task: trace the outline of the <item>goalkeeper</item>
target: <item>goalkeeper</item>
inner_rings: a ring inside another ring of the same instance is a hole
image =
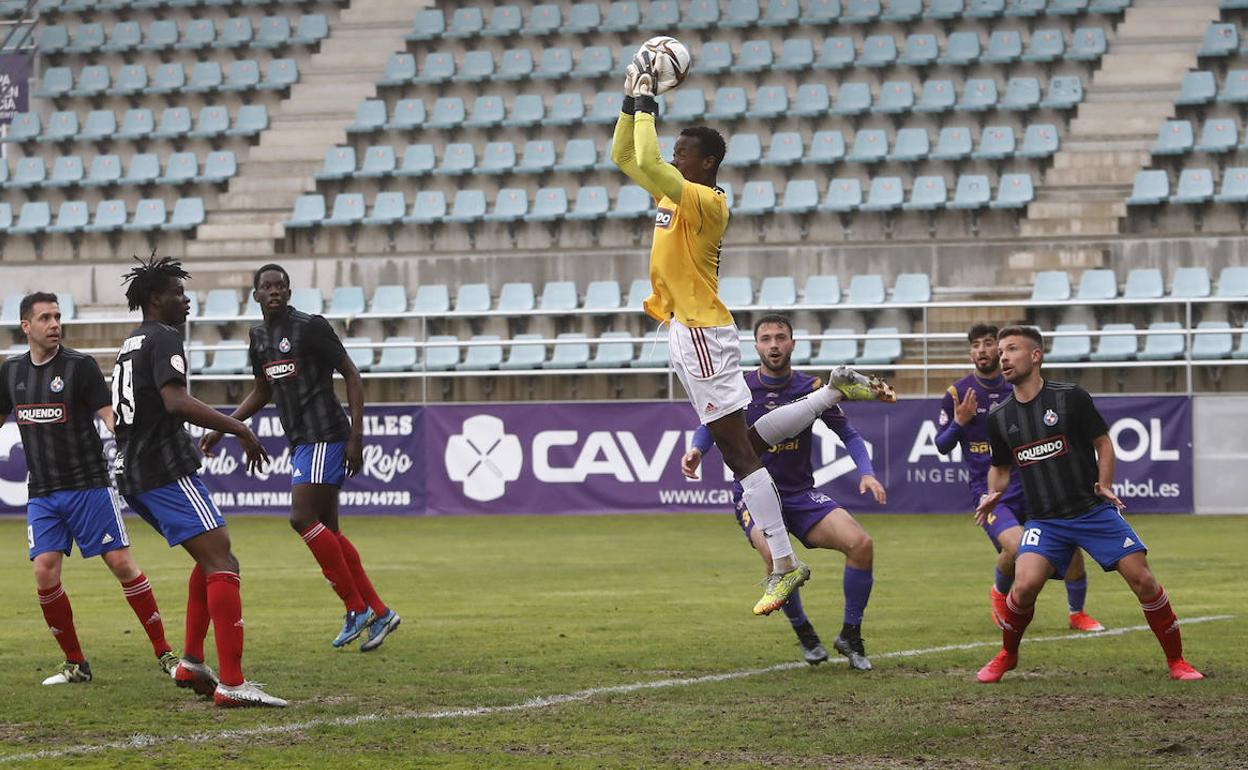
[[[828,385],[764,415],[747,431],[744,410],[753,399],[740,371],[740,341],[734,319],[717,295],[722,238],[730,217],[724,191],[716,185],[717,172],[726,150],[724,138],[712,128],[702,126],[683,129],[675,145],[672,165],[660,158],[656,131],[658,63],[655,53],[643,47],[628,67],[622,111],[615,128],[611,159],[625,174],[652,195],[658,204],[650,262],[651,294],[643,304],[647,313],[662,324],[670,324],[668,345],[671,363],[694,407],[742,489],[742,500],[765,538],[773,558],[773,570],[764,582],[765,592],[752,611],[763,616],[781,607],[790,594],[809,578],[810,568],[797,560],[782,518],[780,498],[773,479],[758,459],[769,447],[800,433],[841,400],[895,399],[889,386],[842,367],[831,374]]]

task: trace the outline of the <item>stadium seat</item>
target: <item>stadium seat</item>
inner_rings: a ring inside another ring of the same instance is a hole
[[[47,168],[44,160],[41,156],[23,157],[16,165],[12,178],[4,186],[9,189],[27,189],[42,186],[47,179]]]
[[[887,159],[894,162],[914,162],[926,159],[930,152],[930,141],[926,128],[905,128],[897,130],[892,151],[888,154]]]
[[[415,57],[411,53],[402,52],[391,54],[384,66],[381,78],[376,82],[379,87],[389,87],[402,86],[413,80],[417,74]]]
[[[632,342],[627,341],[632,335],[628,332],[615,332],[609,331],[603,333],[600,338],[600,342],[595,346],[593,358],[586,363],[587,368],[602,369],[608,369],[629,367],[633,360],[634,347]],[[608,343],[602,340],[616,340]]]
[[[447,39],[463,39],[472,38],[480,35],[484,28],[484,19],[482,9],[475,7],[459,7],[453,13],[445,31],[442,36]]]
[[[852,67],[856,53],[852,38],[843,36],[832,36],[825,38],[820,48],[820,54],[814,66],[816,70],[840,70]]]
[[[197,18],[189,21],[181,38],[173,47],[178,51],[196,51],[210,47],[216,38],[216,31],[214,21],[208,18]]]
[[[735,62],[729,70],[736,73],[758,73],[773,70],[774,58],[770,41],[766,39],[755,39],[743,42]]]
[[[644,301],[652,293],[652,286],[649,279],[635,279],[631,282],[625,305],[625,307],[635,310],[642,310]]]
[[[938,64],[948,66],[969,66],[978,62],[981,54],[980,38],[977,32],[969,31],[958,31],[950,34],[946,40],[943,52],[937,59]]]
[[[813,179],[790,179],[786,184],[782,202],[774,211],[781,213],[800,215],[812,212],[819,206],[819,191],[817,182]]]
[[[890,34],[868,36],[865,40],[862,51],[855,63],[856,67],[869,69],[878,68],[886,68],[892,66],[897,58],[897,51],[895,38]]]
[[[493,210],[489,213],[484,215],[484,220],[488,222],[514,222],[523,219],[528,213],[528,190],[523,188],[501,188],[497,194]]]
[[[42,129],[42,122],[37,112],[24,112],[16,115],[9,126],[9,130],[1,141],[5,143],[20,143],[34,139],[38,139],[41,135]]]
[[[578,190],[572,210],[567,214],[566,218],[575,221],[602,219],[608,215],[610,201],[606,189],[600,186],[585,186]]]
[[[368,305],[368,312],[382,315],[397,316],[406,312],[408,307],[408,301],[405,287],[401,285],[378,285],[374,291]]]
[[[1191,355],[1193,360],[1214,360],[1231,358],[1233,354],[1233,338],[1230,332],[1230,324],[1224,321],[1201,321],[1197,326],[1197,331],[1214,331],[1225,330],[1225,333],[1215,333],[1197,334],[1193,336]]]
[[[502,97],[495,95],[477,96],[474,100],[470,115],[463,125],[467,128],[492,128],[501,125],[505,119],[505,107]]]
[[[440,223],[447,214],[448,206],[445,194],[439,190],[418,191],[414,197],[411,213],[403,218],[404,224],[433,224]]]
[[[112,139],[116,133],[116,115],[110,110],[93,110],[88,113],[82,128],[75,137],[78,141],[91,142]]]
[[[1177,333],[1149,334],[1145,336],[1144,345],[1137,358],[1142,361],[1158,361],[1179,359],[1184,356],[1186,348],[1186,335],[1182,333],[1183,325],[1177,322],[1154,322],[1148,325],[1149,332],[1168,332],[1172,331]]]
[[[610,219],[631,219],[650,216],[654,205],[654,199],[642,188],[636,185],[622,185],[617,194],[615,207],[605,215]]]
[[[283,91],[292,87],[299,79],[299,70],[296,60],[289,58],[270,60],[266,66],[264,79],[256,86],[258,90]]]
[[[230,348],[213,351],[211,361],[203,370],[204,375],[239,375],[249,372],[251,367],[248,358],[248,351],[244,348]]]
[[[102,23],[81,23],[76,28],[71,42],[63,48],[66,53],[77,54],[84,54],[96,52],[105,44],[106,38]]]
[[[89,218],[89,209],[86,202],[79,200],[63,201],[60,205],[56,219],[56,223],[47,227],[47,232],[52,233],[69,234],[80,231],[87,225]]]
[[[855,137],[852,149],[846,159],[851,162],[866,163],[880,162],[884,160],[888,150],[887,133],[881,129],[863,129],[858,131]]]
[[[1023,54],[1021,34],[1014,30],[997,30],[990,35],[987,48],[982,58],[982,62],[994,64],[1008,64],[1018,61]]]
[[[1041,98],[1040,84],[1038,79],[1030,77],[1015,77],[1008,80],[1005,94],[1000,103],[998,108],[1009,111],[1027,111],[1035,109],[1039,106]]]
[[[1168,198],[1171,204],[1199,204],[1206,203],[1212,200],[1214,195],[1214,188],[1213,173],[1208,169],[1183,169],[1180,175],[1175,194]]]
[[[144,31],[143,42],[133,47],[142,52],[170,50],[175,47],[179,36],[179,32],[176,20],[172,19],[158,19],[151,22]]]
[[[925,67],[935,64],[940,52],[936,36],[929,33],[915,33],[907,36],[900,54],[897,60],[897,64],[914,67]]]
[[[895,278],[892,302],[903,304],[915,304],[931,302],[932,297],[930,278],[926,273],[901,273]]]
[[[1091,354],[1091,337],[1084,335],[1078,336],[1053,336],[1050,349],[1045,356],[1045,361],[1053,363],[1069,363],[1087,360]],[[1060,333],[1071,332],[1088,332],[1087,324],[1058,324],[1054,330]]]
[[[482,37],[506,37],[520,33],[523,22],[521,9],[515,5],[504,5],[495,7],[491,12],[489,20],[481,32]]]
[[[86,232],[95,233],[107,233],[119,230],[125,225],[128,218],[127,206],[125,200],[115,199],[101,200],[97,205],[92,223],[83,228]]]
[[[324,220],[323,224],[327,226],[348,226],[361,224],[365,215],[366,209],[364,197],[361,193],[340,193],[335,197],[331,215]]]
[[[753,282],[749,277],[737,276],[722,277],[722,275],[719,279],[719,297],[729,308],[752,306],[754,302]]]
[[[819,211],[838,213],[855,211],[862,205],[863,197],[861,183],[857,178],[835,178],[829,181],[828,189],[823,202],[819,206]]]
[[[77,113],[70,111],[58,111],[52,113],[48,119],[47,125],[43,132],[35,137],[38,143],[58,143],[70,141],[78,134],[79,127]]]
[[[839,21],[844,24],[868,24],[877,20],[881,14],[882,10],[880,0],[844,0],[844,9]]]
[[[191,197],[189,198],[179,198],[175,203],[173,212],[169,220],[161,229],[167,231],[179,231],[184,232],[193,230],[203,223],[205,218],[205,211],[203,199],[199,197]]]
[[[962,0],[929,0],[928,9],[923,13],[923,18],[930,20],[943,21],[948,21],[953,20],[962,16],[964,11]]]
[[[23,204],[16,226],[9,227],[8,232],[18,235],[32,235],[44,232],[51,224],[51,211],[47,201],[29,201]]]
[[[303,229],[318,226],[323,222],[326,213],[324,196],[318,194],[305,194],[296,198],[291,217],[283,222],[285,229]]]
[[[142,93],[153,95],[176,93],[183,90],[186,84],[186,72],[181,62],[162,64],[156,68],[150,85],[143,89]]]
[[[1100,59],[1105,53],[1107,49],[1107,43],[1104,29],[1097,27],[1075,29],[1072,35],[1070,48],[1064,57],[1069,61],[1094,61]]]
[[[192,138],[214,138],[222,136],[229,127],[229,114],[225,107],[209,105],[201,108],[193,130],[186,134]],[[159,136],[163,130],[163,116],[162,119],[162,129],[158,130],[155,136]]]
[[[991,197],[991,187],[987,175],[963,174],[958,177],[953,200],[948,203],[949,209],[972,210],[988,207]]]
[[[43,71],[38,88],[34,89],[30,94],[36,98],[53,99],[69,94],[73,87],[73,78],[71,69],[67,67],[49,67]]]
[[[363,224],[373,226],[395,225],[401,222],[406,214],[407,207],[405,195],[402,191],[380,191],[375,197],[371,213],[362,220]]]
[[[1145,169],[1137,172],[1135,178],[1132,192],[1126,202],[1128,206],[1151,205],[1157,205],[1167,200],[1170,194],[1169,183],[1169,178],[1166,171]]]
[[[590,360],[590,348],[585,333],[559,333],[553,349],[551,359],[541,364],[542,368],[549,369],[568,369],[585,368]]]
[[[450,81],[457,83],[476,83],[486,81],[492,78],[495,68],[493,53],[488,50],[471,50],[465,52],[459,65]]]
[[[386,105],[384,100],[378,99],[368,99],[360,102],[357,106],[354,121],[346,127],[346,133],[366,133],[381,129],[386,121]]]
[[[703,118],[706,112],[705,97],[705,92],[701,90],[692,90],[688,91],[679,91],[673,94],[667,104],[667,108],[664,114],[664,119],[679,122],[694,121]]]
[[[1113,270],[1107,269],[1092,269],[1084,271],[1081,277],[1076,298],[1080,301],[1089,302],[1112,300],[1117,298],[1117,284]]]
[[[514,146],[511,142],[490,142],[483,150],[481,164],[475,169],[477,173],[494,175],[511,173],[515,168],[516,160]]]
[[[782,117],[788,112],[789,104],[786,89],[782,86],[760,86],[756,91],[752,106],[746,113],[747,118],[770,119]]]
[[[1079,76],[1053,76],[1050,80],[1045,97],[1040,104],[1041,108],[1062,110],[1075,108],[1082,101],[1083,95],[1082,81]]]
[[[773,308],[786,309],[794,305],[797,299],[796,285],[792,277],[786,276],[770,276],[763,279],[760,288],[758,300],[758,305]]]
[[[477,189],[459,189],[456,194],[450,214],[444,220],[451,223],[469,224],[479,221],[486,215],[486,199],[484,191]]]
[[[358,370],[362,372],[368,371],[373,367],[375,352],[371,346],[372,340],[368,337],[350,336],[342,340],[347,353]]]
[[[356,166],[355,148],[348,146],[342,147],[331,147],[326,150],[321,170],[314,174],[314,179],[322,181],[329,181],[347,178],[355,174]]]
[[[1058,151],[1059,141],[1057,126],[1050,124],[1031,124],[1027,127],[1021,147],[1016,156],[1020,158],[1047,158],[1052,156]]]
[[[167,213],[164,201],[158,198],[154,199],[143,199],[137,203],[132,221],[122,226],[122,230],[128,232],[148,232],[160,230],[166,222]]]
[[[615,310],[621,307],[621,296],[619,283],[615,280],[591,281],[586,289],[584,309],[588,311],[597,310]]]
[[[936,113],[948,111],[954,108],[956,100],[956,92],[951,80],[933,79],[924,82],[919,100],[914,109],[918,113]]]
[[[530,344],[514,344],[507,347],[507,360],[498,367],[503,370],[528,370],[541,368],[546,359],[546,346],[541,344],[531,344],[531,341],[543,339],[541,334],[517,334],[512,337],[513,342],[530,342]]]
[[[858,356],[858,342],[854,339],[826,339],[819,342],[818,353],[810,361],[811,365],[826,366],[835,366],[853,363]],[[854,329],[842,328],[828,328],[823,331],[824,336],[847,336],[855,334]]]
[[[225,132],[226,136],[252,137],[258,135],[269,127],[269,118],[267,106],[263,104],[245,104],[239,107],[232,127]]]
[[[102,154],[94,156],[86,178],[82,182],[83,187],[102,187],[118,183],[121,178],[121,163],[119,157],[114,154]]]
[[[772,181],[750,181],[745,184],[742,190],[741,199],[732,214],[746,216],[757,216],[771,213],[776,207],[776,195]],[[721,286],[721,299],[722,297],[722,284]]]
[[[331,294],[328,315],[339,317],[351,318],[365,312],[365,297],[364,290],[357,286],[340,286],[334,288]]]
[[[870,111],[872,104],[872,97],[869,84],[862,82],[847,82],[842,84],[837,94],[836,101],[830,111],[830,114],[847,117],[861,115]]]
[[[59,24],[48,24],[40,29],[38,39],[38,49],[41,54],[50,57],[63,51],[70,45],[70,36],[66,26]]]
[[[400,99],[395,105],[391,119],[382,128],[392,131],[410,131],[419,127],[426,121],[426,110],[423,100],[419,98]]]
[[[196,62],[190,72],[187,83],[181,90],[186,93],[206,93],[219,90],[224,80],[223,73],[220,63],[214,60]]]
[[[762,159],[762,163],[766,165],[784,166],[793,165],[801,162],[803,155],[803,146],[800,133],[795,132],[776,132],[772,136],[766,155]],[[840,156],[844,156],[844,149],[842,144]],[[836,136],[840,136],[839,131]]]
[[[995,80],[984,78],[967,79],[962,96],[955,108],[960,111],[977,112],[994,109],[997,105],[998,95]]]
[[[446,145],[441,163],[432,173],[436,175],[458,175],[472,172],[476,167],[475,149],[471,143],[451,143]]]
[[[264,50],[272,50],[284,48],[290,43],[292,31],[288,17],[278,15],[262,17],[256,30],[255,38],[251,44],[253,48]]]
[[[443,12],[440,8],[425,8],[417,11],[412,28],[405,37],[406,40],[416,42],[434,41],[442,37],[446,30],[445,19]]]
[[[887,212],[901,208],[904,201],[904,188],[900,178],[893,176],[872,178],[866,202],[860,206],[860,211]]]
[[[427,284],[419,286],[412,302],[412,311],[424,314],[443,314],[450,311],[449,292],[445,284]]]
[[[371,372],[392,373],[409,372],[418,370],[420,366],[414,338],[409,336],[389,336],[384,339],[379,359],[371,368]]]
[[[871,111],[877,114],[903,114],[909,112],[914,107],[915,99],[912,85],[907,81],[888,81],[881,85],[878,98]]]
[[[996,197],[990,205],[991,209],[1020,209],[1024,208],[1033,201],[1035,196],[1032,176],[1028,173],[1011,173],[1000,176]]]
[[[852,278],[848,289],[847,300],[848,304],[865,305],[882,304],[885,300],[885,287],[882,277],[876,274],[858,274]]]
[[[1235,298],[1248,297],[1248,267],[1236,266],[1223,267],[1219,275],[1216,293],[1216,297],[1231,297]]]
[[[861,355],[856,358],[853,363],[858,366],[881,366],[895,363],[902,356],[902,344],[900,339],[893,335],[898,334],[898,329],[894,327],[871,328],[867,332],[867,338],[864,342]]]
[[[583,119],[585,112],[585,107],[581,96],[579,92],[558,93],[553,97],[550,111],[545,121],[545,125],[562,126],[578,125]]]
[[[107,93],[112,96],[131,96],[145,92],[148,84],[148,77],[146,68],[140,64],[130,64],[122,67],[118,72],[117,80],[107,89]]]
[[[1013,129],[1008,126],[987,126],[981,131],[979,149],[972,153],[972,158],[979,160],[1001,160],[1009,158],[1014,154],[1016,143]]]
[[[522,32],[525,36],[538,37],[556,32],[562,24],[562,14],[559,6],[555,4],[540,4],[534,6],[529,10],[528,17]]]
[[[1177,298],[1202,298],[1210,296],[1211,288],[1209,274],[1205,267],[1180,267],[1175,270],[1172,281],[1171,296]]]
[[[1185,73],[1181,82],[1180,94],[1175,100],[1175,106],[1200,106],[1212,103],[1217,96],[1217,84],[1213,73],[1209,71],[1198,70]]]
[[[574,4],[568,9],[567,16],[562,28],[563,33],[578,34],[588,34],[597,31],[602,25],[601,12],[597,3],[583,2]]]
[[[1198,57],[1205,58],[1214,58],[1231,56],[1239,50],[1239,38],[1237,25],[1233,23],[1224,23],[1212,22],[1206,29],[1202,44],[1198,52]]]
[[[1054,62],[1062,58],[1065,52],[1065,41],[1062,31],[1056,28],[1043,28],[1032,31],[1027,51],[1021,58],[1023,62],[1046,63]]]
[[[464,360],[453,367],[459,371],[486,371],[499,368],[503,359],[502,345],[492,344],[466,345]],[[498,335],[488,334],[472,335],[471,341],[475,343],[495,343],[501,339]]]
[[[1222,173],[1222,191],[1214,197],[1215,201],[1221,203],[1248,203],[1248,168],[1242,167],[1228,167]]]
[[[830,107],[830,99],[827,86],[822,83],[804,83],[799,85],[790,111],[791,115],[795,117],[822,117],[827,113]]]
[[[910,200],[902,205],[903,210],[930,211],[940,209],[946,206],[948,198],[946,183],[942,176],[920,176],[915,178],[912,186]]]
[[[595,78],[604,77],[611,74],[613,62],[611,50],[608,46],[589,46],[581,50],[576,66],[571,74],[573,78]]]
[[[80,70],[77,85],[69,91],[69,95],[75,97],[96,97],[101,96],[108,92],[111,84],[111,77],[109,69],[106,65],[87,65]]]
[[[540,94],[518,94],[512,102],[510,117],[503,121],[504,126],[521,128],[535,126],[541,123],[545,117],[545,108],[543,98]],[[444,126],[438,127],[452,128],[462,121],[462,117],[459,121],[449,122]]]
[[[162,184],[170,184],[174,185],[191,183],[198,173],[198,160],[194,152],[175,152],[170,155],[163,173],[158,177],[157,181]]]
[[[1153,268],[1134,268],[1129,271],[1122,296],[1126,299],[1155,299],[1160,298],[1164,295],[1163,278],[1160,270]]]
[[[1063,302],[1071,299],[1071,284],[1069,274],[1064,271],[1041,271],[1036,273],[1030,298],[1031,302]]]
[[[949,161],[961,160],[970,156],[972,149],[972,137],[970,128],[956,126],[941,128],[938,138],[937,144],[931,155],[932,160]]]
[[[749,133],[734,133],[729,139],[721,165],[726,168],[751,166],[762,162],[762,147],[760,138],[757,134]],[[773,144],[775,139],[773,135]]]
[[[721,87],[715,91],[711,106],[707,113],[707,117],[716,120],[734,120],[744,116],[747,108],[745,90],[740,87]]]
[[[790,71],[801,72],[814,68],[815,54],[813,42],[806,38],[791,38],[783,41],[774,66],[775,71]]]
[[[679,4],[673,0],[653,0],[649,3],[646,13],[641,18],[638,28],[642,30],[666,33],[679,27],[680,19]]]
[[[524,216],[525,221],[534,222],[545,222],[562,220],[568,210],[568,200],[566,188],[560,187],[544,187],[537,190],[534,197],[534,205],[532,211]]]
[[[419,73],[409,79],[412,83],[420,85],[434,85],[449,82],[455,75],[455,62],[451,53],[434,51],[425,55]]]
[[[836,23],[841,14],[841,0],[810,0],[805,10],[800,17],[800,24],[805,25],[824,25]]]
[[[1209,119],[1204,124],[1199,141],[1195,144],[1194,151],[1212,154],[1220,154],[1234,151],[1238,142],[1238,129],[1235,119]]]
[[[245,16],[228,18],[222,23],[220,36],[212,43],[212,48],[226,50],[248,47],[254,38],[254,29],[250,18]]]

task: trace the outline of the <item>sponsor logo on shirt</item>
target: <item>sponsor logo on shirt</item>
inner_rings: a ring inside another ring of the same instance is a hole
[[[657,209],[655,224],[656,228],[666,229],[670,229],[674,221],[675,216],[675,212],[663,207]]]
[[[1048,438],[1015,448],[1015,457],[1019,467],[1023,467],[1055,457],[1067,454],[1068,450],[1067,438],[1063,435]]]
[[[269,362],[264,365],[264,371],[267,378],[271,381],[291,377],[297,375],[297,368],[295,360],[291,359],[286,359]]]
[[[1043,421],[1046,426],[1051,427],[1055,426],[1058,421],[1058,414],[1053,410],[1048,408],[1043,415]]]
[[[291,344],[288,338],[284,337],[280,340],[278,347],[281,353],[289,353],[291,349]]]
[[[67,411],[64,404],[33,404],[29,405],[20,405],[16,407],[17,420],[19,424],[48,424],[65,423],[67,419]]]

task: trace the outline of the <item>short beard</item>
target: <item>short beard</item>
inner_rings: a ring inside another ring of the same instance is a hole
[[[769,360],[766,356],[760,356],[760,364],[765,371],[769,374],[773,372],[782,371],[790,367],[791,363],[791,353],[790,355],[785,356],[778,368],[773,368]]]
[[[976,370],[979,374],[987,377],[990,376],[994,376],[1000,373],[1000,364],[999,360],[988,364],[986,369],[983,365],[976,364],[975,366]]]

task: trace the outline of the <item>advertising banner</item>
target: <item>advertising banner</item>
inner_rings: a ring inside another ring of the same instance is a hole
[[[29,96],[28,89],[32,58],[29,54],[0,54],[0,125],[9,125],[17,114],[28,111]]]
[[[678,465],[698,423],[686,402],[613,402],[398,406],[369,406],[366,411],[364,468],[358,477],[348,480],[340,496],[343,514],[431,515],[723,511],[731,505],[731,476],[714,450],[707,456],[699,480],[685,479]],[[845,404],[850,420],[866,442],[877,476],[889,493],[883,507],[858,494],[858,473],[839,437],[817,422],[813,450],[814,485],[854,512],[965,513],[973,509],[968,477],[958,451],[944,457],[935,448],[939,399],[913,399],[889,405],[874,402]],[[1100,397],[1095,401],[1109,425],[1117,454],[1115,490],[1133,513],[1192,511],[1192,405],[1187,397]],[[223,513],[286,513],[290,500],[290,453],[274,410],[266,409],[250,422],[275,460],[266,473],[248,475],[239,442],[227,436],[215,457],[206,459],[200,473]],[[23,513],[26,504],[25,463],[17,427],[10,421],[0,428],[0,513]],[[111,438],[106,438],[106,453],[114,453]]]

